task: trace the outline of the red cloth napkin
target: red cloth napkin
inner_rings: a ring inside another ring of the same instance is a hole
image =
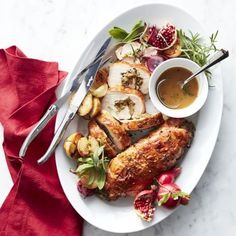
[[[55,235],[59,236],[66,235],[82,235],[82,228],[83,220],[75,211],[69,203],[64,194],[58,179],[54,157],[41,166],[37,165],[36,161],[46,150],[53,136],[54,130],[55,119],[50,122],[39,136],[32,142],[23,161],[18,155],[21,146],[25,138],[35,124],[42,116],[49,106],[55,99],[54,91],[58,84],[66,75],[66,73],[58,70],[58,63],[54,62],[48,62],[27,58],[17,47],[13,46],[5,50],[0,49],[0,121],[4,128],[4,141],[3,146],[8,165],[14,184],[7,198],[0,209],[0,235],[13,236],[17,235],[27,236],[40,235],[44,236],[51,235]]]

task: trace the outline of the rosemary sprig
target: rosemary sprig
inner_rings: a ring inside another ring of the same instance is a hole
[[[199,33],[197,33],[193,34],[190,30],[189,32],[189,36],[181,29],[177,31],[179,40],[180,40],[181,48],[182,52],[180,56],[181,57],[187,58],[192,60],[201,66],[203,66],[207,61],[211,53],[218,50],[215,44],[218,41],[216,41],[218,33],[218,31],[215,32],[217,33],[213,33],[209,38],[210,40],[209,44],[204,44],[201,37]],[[206,73],[207,78],[211,78],[211,72],[207,70]]]

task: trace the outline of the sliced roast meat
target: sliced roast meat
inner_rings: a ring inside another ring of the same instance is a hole
[[[108,199],[114,200],[122,196],[135,195],[152,183],[154,178],[160,174],[160,173],[173,167],[182,156],[187,147],[189,147],[193,136],[193,125],[185,119],[172,119],[168,120],[161,126],[157,129],[151,132],[145,137],[141,139],[111,160],[108,167],[104,192]]]
[[[161,113],[151,114],[149,114],[145,113],[138,118],[131,120],[126,120],[122,121],[122,126],[123,126],[125,130],[130,131],[138,131],[154,127],[158,126],[164,123],[164,121],[163,117]]]
[[[109,87],[113,87],[118,85],[121,86],[127,87],[141,91],[144,94],[148,94],[148,90],[150,74],[149,70],[144,66],[139,64],[131,64],[127,62],[116,62],[111,65],[109,69],[108,83]]]
[[[105,130],[101,129],[95,120],[90,120],[88,124],[88,127],[89,135],[95,138],[100,144],[104,145],[104,149],[107,156],[111,158],[112,158],[118,154],[118,151],[114,144],[113,144],[111,140],[104,131]]]
[[[102,110],[100,114],[96,117],[96,120],[101,128],[106,132],[113,142],[117,148],[121,151],[130,146],[131,142],[131,140],[129,136],[123,127],[110,113],[105,110]]]
[[[102,101],[102,108],[110,113],[116,118],[119,120],[127,120],[140,115],[144,113],[145,111],[145,102],[143,94],[138,91],[134,89],[126,88],[122,86],[118,87],[110,88],[105,96]]]

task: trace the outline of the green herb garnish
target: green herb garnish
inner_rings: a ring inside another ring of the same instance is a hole
[[[169,199],[171,195],[171,193],[169,192],[164,194],[163,194],[161,198],[158,202],[158,206],[160,206],[166,203]]]
[[[113,28],[109,30],[109,34],[114,38],[122,42],[129,42],[137,40],[141,36],[145,29],[145,27],[144,23],[140,20],[135,24],[131,30],[131,32],[129,33],[123,29],[118,27],[113,27]]]
[[[104,186],[106,178],[106,173],[108,161],[104,154],[104,146],[100,146],[95,152],[88,157],[82,157],[78,158],[77,163],[78,161],[78,167],[75,171],[76,174],[81,178],[85,177],[87,181],[86,185],[90,186],[91,185],[96,184],[99,190],[101,190]]]
[[[183,88],[183,92],[185,95],[194,96],[192,93],[188,84],[186,84]]]
[[[205,44],[203,43],[199,33],[193,34],[190,30],[189,33],[191,35],[187,36],[181,29],[177,31],[179,40],[180,40],[181,48],[182,53],[181,53],[180,57],[188,58],[188,59],[192,60],[201,66],[205,65],[211,53],[212,52],[217,51],[216,44],[215,46],[217,35],[218,35],[218,31],[210,36],[210,40],[209,44]],[[205,71],[207,77],[210,78],[211,76],[211,72],[207,70],[206,73]]]
[[[113,27],[113,28],[109,30],[109,34],[114,38],[118,40],[122,40],[121,41],[125,39],[128,35],[128,34],[125,30],[118,27]]]
[[[161,196],[161,198],[158,202],[158,206],[162,206],[164,204],[171,198],[173,198],[173,200],[178,200],[180,198],[188,198],[188,199],[190,198],[189,194],[186,193],[181,191],[174,192],[170,191],[169,191],[165,193],[164,192]]]

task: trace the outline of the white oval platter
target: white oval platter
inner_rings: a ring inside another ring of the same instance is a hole
[[[125,198],[112,202],[102,200],[95,196],[84,199],[79,194],[76,187],[77,181],[77,177],[68,171],[74,167],[74,163],[67,158],[63,151],[63,142],[56,150],[56,163],[61,184],[66,196],[74,208],[86,221],[101,229],[112,232],[121,233],[135,232],[149,227],[156,224],[172,214],[174,210],[169,210],[162,208],[158,208],[155,214],[153,221],[149,223],[143,222],[134,212],[131,198]],[[214,87],[210,88],[208,97],[206,103],[199,113],[190,119],[194,121],[196,128],[195,136],[191,147],[185,156],[181,164],[183,170],[180,176],[178,177],[177,182],[185,192],[191,192],[197,184],[205,169],[209,161],[215,145],[220,125],[223,103],[223,92],[220,66],[213,70],[212,84],[214,82]],[[203,28],[193,17],[184,11],[174,6],[163,4],[147,4],[132,9],[117,17],[101,30],[87,47],[77,63],[76,71],[82,69],[94,57],[100,46],[108,36],[108,30],[114,26],[118,26],[128,30],[140,19],[153,24],[162,25],[169,21],[175,24],[177,28],[181,28],[186,31],[189,30],[205,35]],[[78,131],[86,132],[86,123],[81,119],[75,118],[67,130],[65,136],[73,132]],[[56,124],[56,129],[63,117],[66,107],[65,105],[58,113]],[[62,95],[69,87],[71,81],[66,82]],[[212,32],[207,33],[209,36]]]

